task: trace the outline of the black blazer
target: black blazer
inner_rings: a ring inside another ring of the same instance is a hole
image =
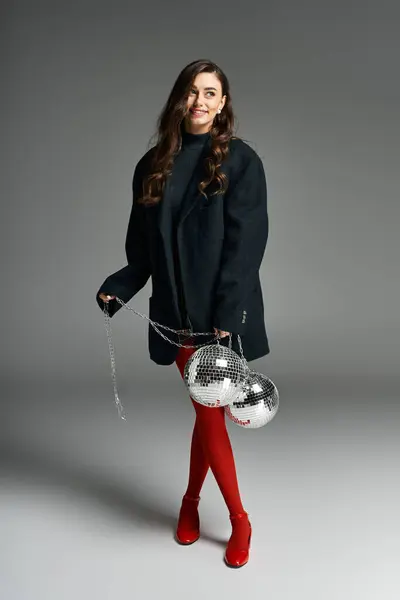
[[[212,334],[215,327],[232,333],[232,349],[240,355],[237,334],[240,335],[244,356],[248,362],[270,353],[264,318],[264,307],[259,272],[268,237],[267,189],[263,164],[257,153],[243,140],[235,138],[230,141],[230,152],[222,167],[229,180],[229,187],[225,194],[209,195],[219,186],[215,182],[206,189],[207,199],[196,189],[205,174],[203,163],[210,144],[207,140],[184,196],[177,232],[177,240],[183,290],[187,312],[193,331]],[[96,295],[97,304],[103,311],[104,303],[99,297],[100,293],[119,296],[126,304],[152,277],[152,294],[149,300],[148,316],[151,320],[175,329],[187,328],[188,321],[184,322],[179,309],[178,290],[175,282],[169,206],[172,191],[169,177],[166,184],[161,202],[151,207],[138,204],[136,200],[142,191],[142,180],[148,169],[153,147],[137,163],[133,178],[133,200],[126,238],[125,247],[128,265],[106,278]],[[148,322],[148,347],[151,360],[160,365],[169,365],[174,362],[179,348],[163,339]],[[113,299],[107,304],[110,318],[123,306]],[[212,342],[212,335],[194,337],[194,345]],[[161,328],[162,333],[175,342],[180,342],[177,334]],[[228,346],[229,336],[220,339],[221,345]]]

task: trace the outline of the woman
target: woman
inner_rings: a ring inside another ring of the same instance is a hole
[[[222,346],[227,344],[232,333],[232,349],[239,353],[237,334],[241,338],[243,354],[248,361],[267,355],[270,350],[264,322],[264,309],[259,272],[268,237],[267,193],[263,164],[256,152],[241,139],[233,136],[234,119],[228,80],[220,68],[209,60],[199,60],[189,64],[180,73],[159,118],[157,143],[138,161],[133,176],[133,199],[125,246],[128,265],[106,278],[95,297],[102,310],[106,302],[110,318],[121,308],[115,296],[127,303],[152,277],[152,295],[149,300],[149,318],[182,333],[167,332],[172,344],[159,335],[149,323],[148,340],[150,358],[159,365],[176,364],[182,376],[186,362],[196,348],[188,348],[188,344],[210,343],[210,333],[219,334]],[[192,438],[188,487],[182,499],[175,539],[182,544],[191,544],[200,537],[198,507],[202,485],[210,466],[228,508],[232,531],[225,553],[226,564],[237,568],[248,562],[251,536],[251,523],[241,501],[232,449],[226,427],[224,408],[204,406],[192,400],[196,415]],[[202,332],[205,336],[190,337],[193,332]]]

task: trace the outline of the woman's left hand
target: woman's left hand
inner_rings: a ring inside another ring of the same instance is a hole
[[[215,333],[220,335],[221,338],[225,337],[229,335],[229,332],[224,331],[216,328],[217,327],[214,327],[214,331]]]

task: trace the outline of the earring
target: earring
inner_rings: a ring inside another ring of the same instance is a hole
[[[217,111],[219,115],[220,112],[221,114],[221,109],[220,109]]]

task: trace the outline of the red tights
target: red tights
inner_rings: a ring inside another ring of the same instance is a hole
[[[186,493],[193,497],[198,497],[210,466],[230,513],[231,514],[244,511],[240,496],[233,453],[225,421],[224,407],[208,407],[200,404],[191,398],[196,414],[196,418],[192,436],[188,487]],[[180,347],[176,360],[176,364],[183,378],[185,364],[191,355],[195,352],[197,348]],[[192,338],[188,343],[195,345]]]

